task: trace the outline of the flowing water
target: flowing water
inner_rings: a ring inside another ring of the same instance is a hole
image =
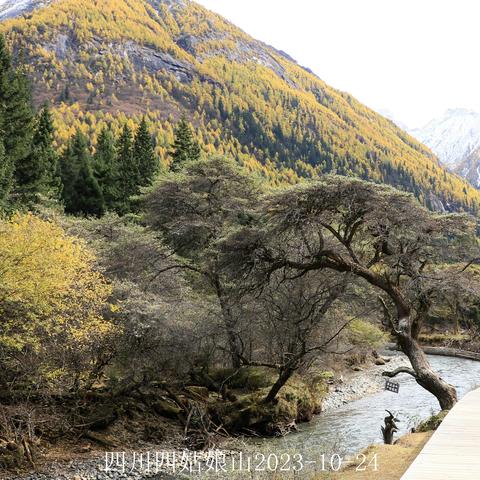
[[[408,432],[415,426],[440,410],[436,398],[418,385],[409,374],[401,374],[394,379],[400,384],[399,394],[384,390],[319,415],[310,422],[298,426],[298,431],[281,438],[246,439],[233,447],[236,452],[227,462],[226,473],[220,472],[189,476],[176,475],[168,478],[183,479],[187,478],[225,480],[241,479],[262,480],[280,479],[291,480],[314,478],[310,475],[315,472],[315,478],[328,478],[318,473],[344,466],[348,456],[359,452],[370,444],[383,443],[380,428],[386,415],[385,409],[390,410],[399,420],[397,424],[399,429],[394,438],[398,438]],[[451,357],[429,356],[429,360],[433,368],[447,381],[456,387],[459,398],[476,387],[480,387],[480,362]],[[240,455],[252,459],[247,468],[238,468]],[[289,459],[285,470],[280,469],[285,459]],[[374,468],[366,463],[367,469]],[[300,464],[301,470],[294,469]],[[391,351],[390,355],[400,355]]]
[[[301,452],[304,458],[318,459],[319,455],[337,453],[342,456],[355,453],[374,443],[382,443],[381,426],[386,415],[385,409],[391,410],[399,420],[398,424],[399,430],[395,437],[396,438],[410,431],[412,427],[441,410],[435,397],[419,386],[409,374],[400,374],[395,379],[401,386],[398,394],[387,391],[382,391],[347,404],[341,407],[316,416],[312,422],[300,425],[297,432],[281,438],[248,441],[248,447],[255,451],[280,452]],[[480,384],[480,362],[450,357],[429,356],[429,360],[433,368],[447,381],[456,387],[459,398]]]

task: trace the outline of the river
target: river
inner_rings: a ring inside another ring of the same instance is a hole
[[[107,479],[133,479],[218,480],[269,480],[312,479],[311,473],[322,471],[322,453],[327,467],[332,456],[336,453],[338,459],[344,460],[345,456],[356,453],[373,443],[382,443],[380,428],[386,414],[385,409],[391,410],[399,420],[397,438],[411,430],[412,427],[440,410],[436,399],[417,384],[412,377],[406,374],[401,374],[396,379],[401,386],[398,394],[382,390],[316,416],[311,422],[299,425],[298,431],[281,438],[254,439],[248,438],[235,440],[232,445],[232,455],[227,455],[226,470],[214,468],[209,474],[205,462],[199,464],[203,470],[198,474],[166,473],[143,476],[139,471],[130,474],[102,473],[105,462],[104,456],[81,462],[53,465],[50,470],[64,474],[44,475],[33,474],[26,477],[14,477],[32,480],[47,480],[64,478]],[[480,362],[451,357],[428,356],[433,368],[446,380],[456,387],[459,398],[471,390],[480,385]],[[239,457],[253,459],[246,469],[244,464],[239,468]],[[282,472],[280,468],[287,456],[290,460],[287,471]],[[293,468],[298,466],[297,455],[302,456],[301,461],[304,468],[300,471]],[[261,464],[263,469],[257,470],[259,455],[264,460]],[[265,469],[270,463],[273,469]],[[391,351],[389,355],[400,355]],[[324,478],[315,474],[315,478]]]
[[[441,410],[435,397],[419,386],[409,374],[401,374],[394,379],[400,384],[399,394],[386,391],[373,394],[317,416],[309,423],[299,425],[298,431],[282,438],[252,440],[247,442],[248,449],[255,451],[301,453],[305,459],[311,459],[318,462],[319,455],[337,453],[342,456],[355,453],[374,443],[383,443],[380,428],[386,415],[385,409],[392,411],[400,421],[398,423],[399,429],[396,438],[410,431],[412,427]],[[456,387],[459,398],[480,384],[480,362],[450,357],[429,356],[432,367],[446,380]]]

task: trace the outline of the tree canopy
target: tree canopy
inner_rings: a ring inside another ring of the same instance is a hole
[[[433,303],[433,293],[451,279],[435,274],[437,263],[457,262],[459,258],[476,258],[475,220],[467,215],[442,215],[434,214],[418,204],[412,196],[389,187],[354,179],[332,176],[320,181],[292,188],[267,196],[258,209],[258,222],[235,233],[226,242],[227,262],[237,273],[240,267],[245,276],[253,274],[259,284],[268,280],[274,271],[290,269],[301,275],[311,271],[332,271],[340,274],[349,273],[362,280],[375,289],[384,311],[389,327],[412,364],[413,370],[409,371],[420,384],[437,396],[442,408],[449,408],[455,401],[454,389],[433,373],[417,341],[425,318]]]

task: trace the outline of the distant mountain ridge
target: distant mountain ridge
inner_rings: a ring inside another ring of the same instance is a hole
[[[480,187],[480,113],[464,108],[448,109],[441,117],[434,119],[422,128],[412,130],[411,134],[435,152],[444,166],[466,178],[476,187]]]
[[[384,109],[377,109],[377,112],[383,116],[391,121],[401,129],[407,132],[409,131],[408,126],[398,118],[397,117],[391,110],[382,108]]]
[[[0,20],[17,17],[18,16],[32,11],[35,9],[41,8],[49,4],[52,0],[0,0]]]
[[[57,144],[63,145],[77,127],[81,129],[95,142],[99,132],[108,122],[116,132],[122,124],[147,115],[157,140],[157,151],[166,164],[175,123],[183,113],[190,118],[204,151],[232,156],[247,169],[261,174],[274,184],[292,183],[326,173],[349,175],[389,184],[413,193],[428,207],[440,209],[477,211],[480,204],[480,193],[458,176],[445,171],[431,151],[393,123],[363,105],[350,95],[332,88],[284,53],[254,39],[220,16],[189,0],[57,0],[44,8],[35,8],[43,2],[22,2],[15,11],[9,2],[0,2],[0,12],[16,17],[3,21],[0,25],[15,53],[15,58],[24,60],[34,88],[34,100],[37,106],[48,100],[52,106],[58,131]]]

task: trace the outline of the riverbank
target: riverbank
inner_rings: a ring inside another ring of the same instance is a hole
[[[380,356],[386,363],[378,365],[374,364],[366,366],[358,366],[356,371],[352,370],[345,373],[335,380],[330,389],[322,404],[322,412],[327,412],[340,407],[348,403],[378,392],[384,388],[386,378],[382,375],[384,371],[390,370],[394,370],[399,367],[406,366],[410,367],[410,363],[407,357],[397,349],[396,344],[388,344]],[[480,353],[474,351],[466,350],[444,346],[436,346],[424,345],[422,348],[427,355],[451,357],[475,361],[480,361]]]
[[[49,452],[38,466],[38,473],[33,473],[26,475],[16,475],[12,474],[4,476],[0,475],[0,479],[18,480],[114,480],[126,478],[134,480],[148,478],[164,479],[173,478],[166,473],[158,474],[149,473],[145,468],[138,468],[126,475],[118,471],[105,472],[105,452],[95,447],[92,443],[84,440],[77,446],[64,445]],[[329,387],[329,391],[323,401],[322,411],[329,412],[358,399],[375,393],[383,389],[385,380],[382,376],[383,370],[396,368],[407,363],[406,357],[396,351],[383,354],[379,359],[371,359],[369,364],[354,367],[347,370],[337,377]],[[171,439],[173,441],[155,445],[145,444],[135,447],[142,451],[172,451],[172,447],[177,451],[177,459],[181,458],[182,452],[178,442]],[[237,440],[231,442],[227,441],[219,447],[225,449],[236,448],[242,443]],[[122,450],[112,446],[111,450]],[[375,364],[375,362],[382,363],[382,357],[385,364]],[[182,477],[176,475],[177,479]]]
[[[340,472],[336,473],[326,473],[314,478],[317,480],[400,480],[402,476],[423,448],[432,435],[433,431],[428,432],[414,433],[408,434],[402,437],[393,445],[372,445],[361,452],[367,459],[371,459],[375,456],[377,463],[377,470],[374,470],[370,467],[363,470],[363,456],[355,460],[346,468]]]
[[[385,351],[376,361],[381,364],[373,364],[356,367],[357,370],[352,370],[348,371],[335,380],[331,386],[329,392],[324,399],[322,405],[322,412],[327,412],[364,397],[378,392],[384,389],[385,381],[385,377],[381,375],[388,370],[393,370],[402,366],[410,366],[408,358],[402,353],[395,351]],[[383,364],[377,360],[384,360]]]
[[[393,445],[378,444],[369,446],[356,455],[352,456],[351,461],[340,472],[321,475],[313,480],[400,480],[403,475],[410,466],[432,436],[435,431],[440,425],[448,412],[440,412],[438,415],[434,415],[417,426],[416,431],[404,435],[395,441]]]
[[[338,453],[343,457],[360,452],[366,445],[381,443],[380,428],[386,408],[398,413],[400,420],[400,436],[409,432],[410,428],[429,417],[438,407],[434,398],[418,386],[409,375],[399,376],[401,386],[399,395],[384,391],[384,379],[381,372],[401,366],[406,360],[404,356],[395,352],[389,357],[384,351],[380,356],[386,359],[385,365],[375,365],[376,359],[369,359],[369,365],[355,366],[346,371],[329,387],[331,391],[326,400],[327,410],[313,418],[311,422],[299,425],[298,432],[279,438],[247,438],[227,439],[217,447],[224,452],[232,451],[247,454],[261,452],[265,454],[289,452],[302,454],[304,459],[317,459],[324,452]],[[51,452],[39,465],[38,474],[1,476],[10,480],[101,480],[130,478],[136,480],[151,478],[160,479],[182,479],[181,474],[174,477],[165,474],[155,475],[137,468],[128,476],[117,471],[105,473],[105,452],[94,448],[95,444],[91,443],[91,451],[85,451],[88,446],[83,438],[82,443],[73,444],[68,448]],[[454,375],[460,396],[472,388],[480,374],[480,364],[466,360],[442,357],[431,358],[435,369],[451,380]],[[177,458],[181,458],[183,446],[174,442],[168,435],[164,444],[154,445],[131,443],[137,451],[171,451],[176,448]],[[245,477],[220,474],[202,478],[220,480]],[[249,477],[267,479],[273,478],[265,475]],[[294,478],[284,474],[275,478]],[[127,453],[127,458],[132,459],[132,453]],[[120,447],[108,450],[124,450]]]

